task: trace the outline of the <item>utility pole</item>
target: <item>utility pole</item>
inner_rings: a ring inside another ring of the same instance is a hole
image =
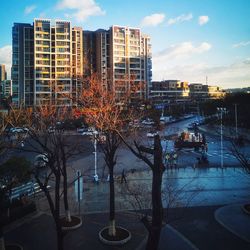
[[[220,130],[221,134],[220,132],[221,136],[221,168],[225,167],[224,166],[223,151],[223,112],[227,111],[226,110],[226,108],[223,108],[221,107],[216,109],[219,111],[220,111],[220,120],[221,120],[220,124],[220,128],[221,132]]]
[[[94,138],[94,147],[95,151],[94,152],[95,158],[94,173],[94,181],[97,182],[99,181],[97,173],[97,138],[98,132],[96,130],[93,132]]]
[[[239,104],[234,104],[235,108],[235,126],[236,138],[238,138],[238,123],[237,110],[237,105]]]

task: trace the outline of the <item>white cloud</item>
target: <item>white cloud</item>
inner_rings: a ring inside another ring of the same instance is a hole
[[[177,23],[181,23],[185,21],[190,21],[193,17],[192,13],[188,13],[190,14],[183,14],[179,16],[174,18],[170,18],[167,23],[168,25],[172,25]]]
[[[250,58],[240,61],[227,65],[214,66],[203,63],[190,64],[186,62],[173,65],[167,62],[161,66],[159,65],[153,69],[154,80],[171,79],[178,79],[187,81],[192,82],[196,82],[205,83],[206,77],[207,76],[209,85],[218,85],[224,88],[247,87],[250,83]]]
[[[32,6],[27,6],[24,11],[25,14],[27,15],[34,11],[36,9],[36,5],[30,5]]]
[[[233,44],[232,46],[233,48],[244,47],[250,45],[250,41],[243,41],[236,44]]]
[[[158,25],[164,21],[165,17],[166,16],[162,13],[154,13],[154,14],[144,17],[142,21],[141,22],[141,26],[145,26],[143,27],[149,26],[153,26],[153,27]]]
[[[59,0],[58,4],[57,5],[57,9],[62,10],[66,10],[64,9],[70,10],[73,12],[71,13],[67,13],[68,16],[74,17],[77,21],[81,22],[86,20],[88,17],[93,16],[98,16],[106,14],[104,13],[106,12],[102,10],[95,1],[96,0]]]
[[[199,21],[198,21],[200,26],[204,25],[204,24],[208,23],[209,19],[209,17],[207,16],[199,16]]]
[[[183,42],[183,43],[172,45],[164,50],[159,52],[154,56],[154,60],[157,62],[155,63],[171,59],[181,59],[186,58],[194,54],[200,54],[207,51],[211,49],[212,45],[206,42],[204,42],[197,46],[195,46],[190,42]]]
[[[12,62],[12,47],[11,45],[7,45],[5,46],[0,48],[0,64],[5,64],[7,73],[8,75],[8,79],[10,79],[11,68]]]

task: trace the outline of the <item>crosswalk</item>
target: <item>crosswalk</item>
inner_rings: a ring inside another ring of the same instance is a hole
[[[208,151],[207,154],[208,157],[221,157],[221,151],[219,150],[215,150],[213,151]],[[200,152],[196,152],[192,149],[184,149],[186,150],[181,150],[181,152],[185,154],[189,154],[189,155],[191,154],[199,156],[202,154]],[[227,152],[224,152],[223,154],[223,158],[227,159],[231,159],[236,158],[233,155]]]

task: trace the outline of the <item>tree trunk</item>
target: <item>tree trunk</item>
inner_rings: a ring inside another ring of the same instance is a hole
[[[55,175],[56,180],[55,189],[55,208],[53,216],[56,224],[57,236],[57,249],[59,250],[63,250],[63,238],[62,229],[60,221],[60,180],[61,178],[60,173],[60,169],[58,165],[58,169],[56,174]]]
[[[5,243],[4,239],[3,230],[1,226],[0,227],[0,250],[5,250]]]
[[[64,203],[64,207],[65,211],[66,221],[71,222],[71,214],[69,209],[68,196],[68,190],[67,179],[67,175],[66,166],[63,166],[63,189]]]
[[[114,184],[113,167],[111,167],[109,168],[110,172],[110,182],[109,180],[110,188],[110,208],[109,221],[110,219],[109,228],[109,235],[111,236],[115,236],[116,232],[115,225],[115,195]]]
[[[62,250],[64,249],[63,244],[63,234],[61,225],[59,216],[56,220],[56,224],[57,238],[57,248],[58,250]]]
[[[152,223],[147,242],[146,250],[157,250],[158,248],[159,241],[161,232],[163,215],[162,201],[161,194],[162,175],[163,174],[157,171],[153,171],[152,192]]]
[[[146,249],[149,250],[157,250],[158,248],[160,237],[162,225],[163,216],[162,199],[161,195],[162,181],[163,171],[164,173],[165,168],[162,161],[162,150],[160,138],[161,137],[157,136],[154,139],[154,164],[152,170],[153,174],[152,187],[152,222],[151,229],[149,233]]]

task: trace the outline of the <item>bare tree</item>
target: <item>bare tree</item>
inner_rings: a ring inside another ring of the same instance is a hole
[[[118,103],[117,94],[113,89],[107,89],[102,86],[101,81],[97,75],[93,75],[84,81],[84,90],[78,97],[78,105],[83,111],[83,113],[88,124],[95,127],[95,129],[99,131],[99,135],[104,135],[105,139],[105,143],[100,146],[104,154],[104,159],[109,171],[110,204],[109,219],[109,236],[116,236],[115,213],[115,199],[114,176],[114,171],[117,161],[117,151],[121,143],[121,138],[118,134],[117,131],[121,132],[127,123],[128,117],[130,117],[130,110],[126,109],[129,96],[125,89],[122,98],[120,95]],[[133,87],[129,87],[130,91]]]
[[[81,148],[79,144],[79,140],[74,140],[74,144],[64,135],[64,130],[56,129],[56,122],[61,121],[71,115],[71,111],[66,108],[60,108],[53,106],[40,106],[33,110],[22,110],[22,116],[20,116],[18,120],[14,119],[16,110],[13,110],[12,118],[11,121],[14,126],[26,126],[28,136],[25,142],[25,147],[20,146],[20,141],[16,144],[16,148],[20,150],[36,153],[44,156],[44,160],[47,166],[48,170],[46,174],[38,168],[34,168],[34,177],[42,191],[43,191],[47,199],[51,213],[55,223],[57,234],[57,248],[61,250],[63,247],[63,238],[64,236],[62,228],[61,211],[61,207],[60,203],[61,197],[63,194],[64,207],[66,214],[66,221],[70,222],[71,218],[68,200],[68,181],[67,174],[68,160],[75,155],[81,153]],[[54,189],[50,191],[49,186],[53,178]]]
[[[163,217],[162,194],[162,177],[165,170],[165,167],[163,163],[163,152],[161,144],[160,136],[156,135],[154,138],[154,147],[153,149],[146,147],[143,145],[139,145],[135,139],[134,142],[134,147],[120,135],[122,140],[128,148],[135,156],[143,161],[148,165],[152,172],[152,191],[151,195],[152,205],[152,223],[147,216],[143,217],[142,221],[149,233],[146,248],[148,250],[158,249],[158,246],[161,232]],[[153,155],[153,161],[151,159]]]

